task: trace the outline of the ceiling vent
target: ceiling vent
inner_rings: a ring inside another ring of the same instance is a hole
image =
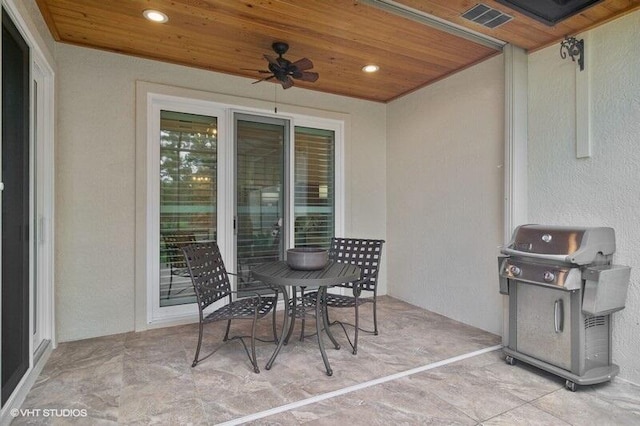
[[[474,7],[466,11],[462,16],[464,18],[484,26],[488,28],[493,29],[508,22],[513,19],[513,17],[504,13],[497,9],[488,6],[484,4],[476,4]]]

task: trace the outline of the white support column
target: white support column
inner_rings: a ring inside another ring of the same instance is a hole
[[[504,218],[504,242],[508,242],[515,227],[527,222],[527,145],[528,135],[527,131],[528,113],[528,63],[526,51],[508,44],[504,49],[505,75],[505,169]]]
[[[504,135],[505,139],[504,212],[504,243],[508,242],[515,227],[527,222],[527,178],[528,106],[528,59],[525,51],[511,45],[507,45],[503,48],[505,71],[505,126]],[[509,327],[509,317],[508,296],[503,296],[503,345],[508,345]]]

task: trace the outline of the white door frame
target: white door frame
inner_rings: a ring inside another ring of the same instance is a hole
[[[159,175],[159,153],[154,145],[159,136],[159,112],[162,106],[173,111],[182,104],[184,112],[199,113],[205,115],[215,115],[220,118],[218,132],[218,235],[220,248],[224,259],[230,264],[234,258],[233,236],[233,214],[234,192],[229,190],[234,174],[233,137],[233,112],[239,112],[252,115],[271,116],[291,121],[290,132],[297,125],[309,126],[321,124],[321,128],[336,130],[336,234],[342,234],[344,230],[344,138],[346,115],[306,109],[302,111],[286,112],[287,106],[281,104],[279,114],[275,115],[269,112],[271,105],[260,101],[138,81],[136,87],[136,290],[136,331],[197,321],[197,309],[195,304],[172,307],[176,309],[160,308],[156,291],[148,291],[157,279],[158,261],[156,254],[159,246],[157,210],[159,203],[159,192],[153,187]],[[225,116],[212,112],[224,110]]]

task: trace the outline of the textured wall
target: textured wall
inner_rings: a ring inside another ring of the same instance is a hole
[[[134,330],[134,233],[135,211],[135,80],[141,80],[256,99],[273,100],[275,86],[271,84],[252,85],[252,80],[82,48],[59,44],[57,48],[58,76],[58,135],[56,159],[56,250],[57,331],[60,342]],[[385,176],[386,119],[385,105],[293,88],[286,91],[278,90],[278,102],[351,114],[351,138],[347,140],[345,165],[347,214],[346,221],[347,234],[385,238],[386,209]],[[384,294],[385,269],[381,271]]]
[[[388,225],[387,229],[389,258],[388,293],[410,303],[492,332],[500,334],[502,330],[502,298],[498,293],[496,249],[502,243],[503,149],[504,68],[502,56],[498,56],[391,103],[388,107]]]
[[[629,288],[626,309],[613,315],[614,327],[613,343],[614,361],[621,366],[621,376],[636,383],[640,383],[640,205],[640,50],[637,43],[640,37],[640,12],[636,12],[589,32],[589,45],[592,100],[592,158],[575,159],[575,64],[559,57],[557,45],[529,55],[529,221],[537,223],[597,226],[611,226],[616,230],[617,250],[614,262],[632,266],[631,284]]]

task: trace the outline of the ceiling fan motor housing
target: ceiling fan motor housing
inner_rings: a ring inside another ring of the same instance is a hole
[[[289,45],[285,42],[273,42],[272,44],[272,48],[277,54],[281,56],[287,52],[289,48]]]
[[[288,73],[289,75],[288,64],[283,64],[278,60],[280,66],[276,66],[276,65],[270,63],[268,66],[269,69],[277,79],[281,81],[286,80]]]

